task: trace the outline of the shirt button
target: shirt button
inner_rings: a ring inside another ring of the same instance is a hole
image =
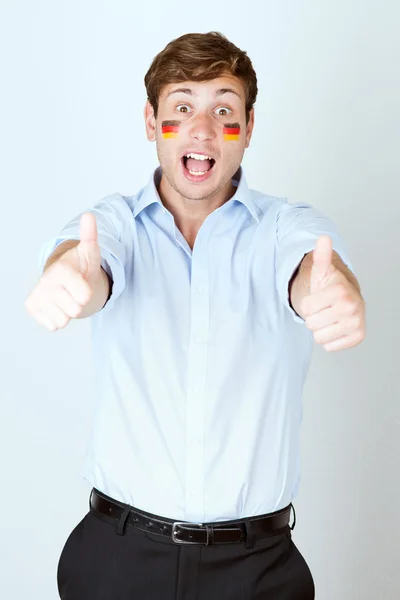
[[[196,288],[197,293],[200,294],[202,293],[203,289],[204,288],[200,285],[199,284]]]

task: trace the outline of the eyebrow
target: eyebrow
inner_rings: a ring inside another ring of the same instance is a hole
[[[168,97],[174,94],[179,93],[184,93],[188,95],[193,96],[195,95],[192,89],[190,88],[176,88],[168,93],[167,96]],[[241,98],[240,94],[235,90],[231,88],[223,88],[216,90],[215,96],[220,96],[226,94],[226,93],[230,93],[234,94],[240,98]]]
[[[235,90],[231,88],[222,88],[218,90],[217,89],[216,96],[219,96],[228,93],[232,93],[236,95],[240,98],[241,97],[239,93]]]

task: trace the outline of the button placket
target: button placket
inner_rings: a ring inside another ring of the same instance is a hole
[[[188,361],[186,412],[186,450],[185,461],[186,519],[190,520],[204,514],[204,438],[204,397],[208,351],[209,319],[208,268],[204,252],[199,255],[197,251],[192,258],[191,291],[191,322]]]

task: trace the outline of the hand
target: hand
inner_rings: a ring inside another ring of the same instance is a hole
[[[359,291],[333,263],[332,241],[329,236],[321,236],[317,241],[315,250],[313,252],[313,261],[310,278],[310,294],[303,299],[301,307],[302,315],[308,328],[313,332],[315,342],[322,345],[326,351],[337,351],[358,345],[365,337],[365,303]]]
[[[68,250],[47,268],[30,294],[25,301],[25,306],[30,315],[39,323],[51,331],[55,331],[66,326],[72,318],[79,318],[93,297],[93,292],[101,274],[101,257],[95,216],[91,213],[86,213],[81,216],[80,223],[80,241],[75,247]]]

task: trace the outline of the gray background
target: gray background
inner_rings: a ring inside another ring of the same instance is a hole
[[[305,390],[301,456],[302,480],[295,506],[298,520],[293,538],[313,571],[318,600],[394,600],[400,596],[399,545],[399,426],[400,422],[398,370],[399,222],[399,3],[354,0],[185,3],[156,0],[139,5],[132,1],[2,1],[0,5],[1,115],[1,298],[0,425],[1,477],[0,596],[5,599],[57,598],[56,571],[59,555],[69,533],[88,509],[89,487],[80,475],[90,428],[94,401],[88,320],[72,322],[65,330],[50,334],[26,314],[23,303],[38,277],[37,257],[42,243],[56,234],[68,220],[109,193],[133,194],[145,185],[156,162],[155,146],[146,141],[142,115],[145,98],[143,77],[153,57],[174,37],[192,31],[220,30],[250,54],[260,83],[254,137],[244,161],[249,186],[265,192],[311,203],[333,218],[346,240],[367,305],[367,340],[359,347],[330,355],[316,345]]]

